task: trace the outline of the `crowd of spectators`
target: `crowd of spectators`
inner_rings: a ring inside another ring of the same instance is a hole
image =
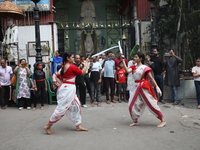
[[[105,94],[106,99],[105,99],[106,104],[121,102],[128,102],[129,98],[129,90],[134,88],[134,81],[131,77],[132,73],[127,73],[124,68],[124,65],[122,61],[121,53],[118,51],[116,57],[114,53],[110,52],[100,54],[99,56],[92,57],[93,53],[91,56],[87,56],[86,58],[91,58],[89,63],[85,75],[78,75],[75,82],[76,84],[76,93],[80,100],[81,106],[85,108],[89,106],[86,105],[86,95],[88,92],[90,99],[90,106],[94,107],[96,102],[98,107],[101,107],[101,102],[105,100],[99,98]],[[46,76],[43,70],[43,65],[38,63],[32,76],[25,59],[21,59],[18,66],[14,70],[9,66],[7,66],[6,60],[2,58],[0,69],[0,95],[1,93],[0,101],[1,109],[6,109],[6,106],[11,106],[16,103],[20,111],[25,108],[31,109],[31,103],[34,103],[32,110],[36,110],[37,105],[39,97],[42,100],[40,109],[44,109],[44,96],[47,90],[47,87],[45,81]],[[153,49],[151,55],[146,55],[145,59],[144,64],[152,69],[152,75],[156,82],[162,93],[162,97],[158,95],[156,90],[154,90],[159,102],[164,104],[167,102],[163,100],[163,95],[165,94],[164,85],[169,86],[171,90],[171,96],[173,101],[173,105],[177,105],[179,103],[178,94],[178,86],[180,86],[179,64],[182,62],[182,59],[175,54],[174,50],[170,49],[164,56],[161,56],[158,49]],[[194,78],[194,82],[196,90],[198,105],[197,107],[200,108],[200,62],[199,57],[196,61],[196,66],[193,67],[192,71]],[[63,58],[60,55],[59,51],[56,51],[56,56],[52,57],[49,62],[45,62],[44,64],[51,63],[51,73],[54,74],[57,69],[62,63]],[[73,65],[77,66],[78,68],[83,69],[86,61],[84,56],[75,55],[75,59]],[[137,65],[132,58],[130,60],[124,59],[126,66],[130,67]],[[15,95],[12,94],[13,88],[11,84],[11,79],[14,75],[16,76]],[[35,93],[33,101],[30,100],[33,93]],[[30,88],[31,89],[35,92],[30,92]],[[31,75],[32,80],[29,80]],[[114,99],[116,95],[117,99]]]

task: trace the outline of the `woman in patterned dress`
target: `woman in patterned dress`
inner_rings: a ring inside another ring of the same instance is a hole
[[[18,100],[19,110],[22,110],[23,109],[25,105],[24,105],[26,101],[26,103],[27,109],[31,109],[31,105],[30,98],[31,94],[30,93],[30,87],[29,89],[30,83],[29,77],[30,75],[30,71],[27,64],[25,59],[21,59],[20,62],[19,66],[18,66],[14,69],[14,73],[18,74],[17,75],[16,90],[16,95]]]

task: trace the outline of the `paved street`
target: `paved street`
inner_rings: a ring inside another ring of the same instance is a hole
[[[105,103],[105,97],[100,98],[103,100],[102,107],[89,107],[89,99],[87,100],[88,108],[82,108],[82,115],[83,127],[89,128],[89,132],[79,132],[75,131],[75,127],[71,121],[67,117],[63,117],[60,121],[53,125],[52,129],[55,133],[52,135],[47,135],[43,129],[44,126],[53,112],[56,105],[46,105],[44,110],[37,109],[36,111],[26,110],[19,111],[17,108],[8,108],[5,110],[0,110],[0,150],[68,150],[66,149],[76,150],[128,150],[132,149],[137,150],[183,150],[200,150],[200,111],[194,107],[196,103],[184,107],[180,105],[176,106],[171,105],[171,103],[164,104],[159,104],[163,112],[167,122],[166,128],[156,128],[156,125],[159,124],[159,120],[146,109],[143,115],[139,121],[140,125],[139,126],[129,127],[132,122],[128,112],[127,103],[123,102],[109,105]]]

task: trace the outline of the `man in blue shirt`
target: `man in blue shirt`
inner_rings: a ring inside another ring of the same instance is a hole
[[[105,60],[102,65],[102,68],[104,68],[104,74],[103,72],[104,78],[105,87],[106,95],[106,103],[109,104],[110,104],[110,101],[114,103],[116,103],[116,101],[114,99],[115,84],[114,79],[115,67],[115,63],[112,58],[112,53],[110,52],[107,53],[107,58]],[[110,95],[110,99],[109,96],[109,86],[110,88],[110,93],[111,91]]]

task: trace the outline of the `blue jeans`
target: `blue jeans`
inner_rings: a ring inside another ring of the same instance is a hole
[[[170,86],[173,100],[176,102],[178,102],[178,86]]]
[[[164,79],[163,81],[163,75],[155,75],[154,77],[156,82],[160,89],[162,93],[162,96],[158,99],[160,100],[164,99],[163,98],[164,93],[163,88]],[[158,96],[156,90],[155,91],[155,92],[158,98]]]
[[[200,105],[200,81],[194,81],[195,86],[196,90],[196,96],[198,105]]]

